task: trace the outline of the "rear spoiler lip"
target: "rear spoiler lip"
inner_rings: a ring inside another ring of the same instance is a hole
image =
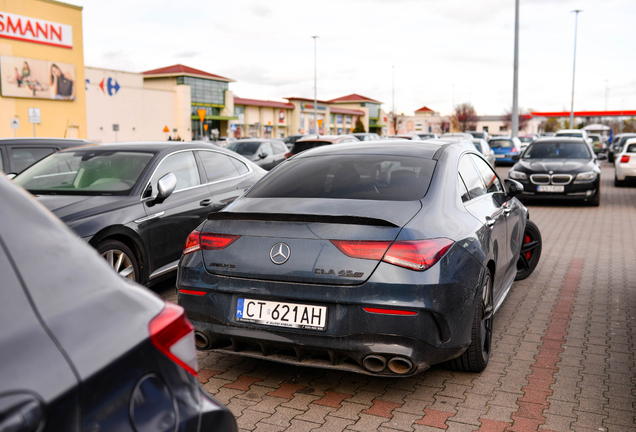
[[[349,225],[357,225],[376,226],[397,228],[401,227],[392,222],[382,219],[358,216],[336,215],[297,214],[285,213],[249,213],[227,212],[217,212],[208,214],[207,220],[216,221],[224,220],[245,221],[266,221],[289,222],[312,223],[342,224]]]

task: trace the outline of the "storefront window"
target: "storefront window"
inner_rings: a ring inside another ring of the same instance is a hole
[[[370,117],[368,118],[379,118],[380,105],[379,104],[367,103],[366,105],[368,108],[369,112],[368,116]]]
[[[228,83],[226,82],[205,79],[185,76],[177,77],[177,85],[190,85],[191,89],[191,101],[224,105],[225,101],[224,93],[228,88]]]
[[[198,110],[201,109],[205,109],[206,111],[206,116],[216,116],[220,115],[220,108],[203,106],[191,105],[191,114],[192,116],[196,116],[198,119]]]

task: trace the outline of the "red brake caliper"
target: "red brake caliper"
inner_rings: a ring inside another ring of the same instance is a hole
[[[523,243],[527,244],[530,243],[531,240],[529,236],[527,234],[525,237],[525,242]],[[531,255],[531,252],[529,251],[524,255],[526,255],[526,259],[529,259]]]

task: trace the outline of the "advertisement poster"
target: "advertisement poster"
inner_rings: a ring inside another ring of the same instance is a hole
[[[2,97],[14,97],[61,100],[74,101],[76,96],[75,70],[74,65],[65,63],[8,56],[0,56],[0,89]]]

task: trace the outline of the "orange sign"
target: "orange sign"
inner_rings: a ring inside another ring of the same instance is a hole
[[[205,118],[206,112],[206,110],[204,109],[198,109],[197,112],[201,122],[203,122]]]
[[[167,125],[166,125],[163,130],[163,132],[168,132],[170,131]]]
[[[321,127],[322,127],[323,120],[322,119],[318,119],[318,126]]]
[[[203,127],[206,132],[207,132],[208,128],[208,124],[204,124]]]

